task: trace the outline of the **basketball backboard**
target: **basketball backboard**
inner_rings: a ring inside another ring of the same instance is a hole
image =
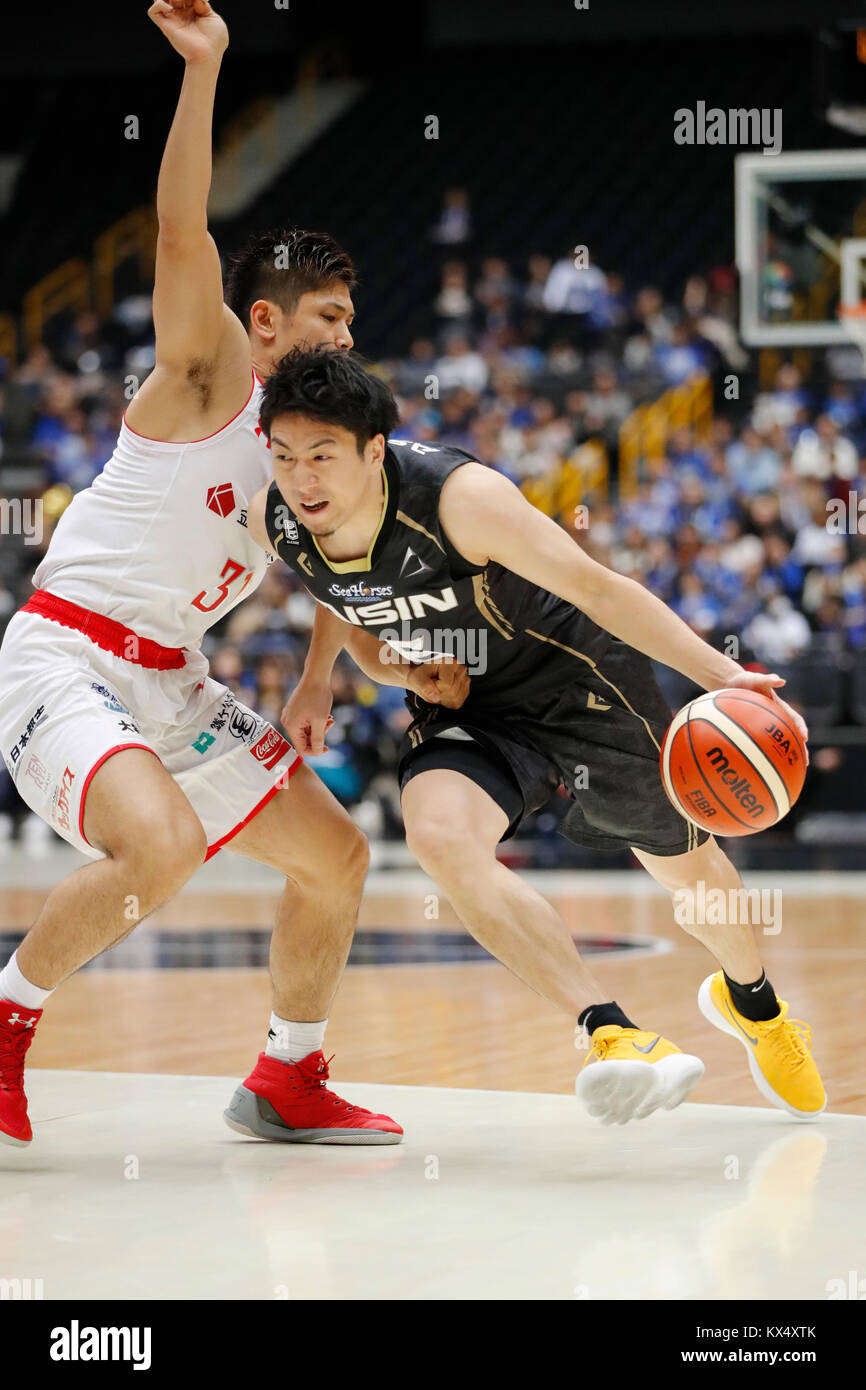
[[[850,333],[838,315],[840,303],[859,303],[866,295],[866,150],[850,150],[785,152],[777,156],[746,154],[736,158],[736,257],[740,280],[741,336],[749,346],[827,346],[850,341]]]

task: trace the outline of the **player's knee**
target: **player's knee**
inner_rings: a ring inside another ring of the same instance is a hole
[[[707,895],[718,890],[725,892],[742,887],[738,872],[719,845],[712,838],[694,850],[666,861],[655,859],[648,865],[657,881],[670,892],[676,923],[688,934],[702,942],[711,938],[718,923],[708,921],[700,906],[707,901]]]
[[[441,879],[463,859],[471,842],[471,833],[461,833],[461,827],[435,817],[425,816],[406,821],[407,845],[421,867],[433,876]]]
[[[293,853],[285,869],[286,875],[304,891],[316,892],[321,890],[322,883],[325,878],[333,892],[359,897],[369,867],[370,851],[366,837],[342,809],[338,807],[339,813],[327,823],[319,822],[316,840],[312,850],[299,861]]]
[[[165,846],[172,875],[184,883],[205,861],[208,849],[207,835],[196,815],[192,812],[183,818],[181,827],[172,824]]]
[[[686,854],[674,857],[664,867],[662,880],[672,893],[698,891],[701,884],[705,886],[727,886],[733,882],[740,882],[737,871],[722,849],[714,839],[709,839],[703,844]]]
[[[349,824],[341,838],[340,861],[345,881],[354,888],[362,888],[368,871],[370,859],[370,849],[368,839],[350,820]]]
[[[124,860],[129,867],[131,879],[141,884],[151,895],[162,896],[159,890],[163,887],[173,892],[190,878],[203,863],[207,853],[207,835],[191,807],[187,810],[176,811],[168,821],[158,813],[143,811],[136,815],[133,822],[125,826],[123,835],[113,853],[115,858]]]

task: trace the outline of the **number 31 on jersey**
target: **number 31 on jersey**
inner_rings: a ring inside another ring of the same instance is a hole
[[[255,571],[251,570],[245,572],[244,566],[229,558],[223,567],[221,574],[223,582],[219,584],[215,592],[216,596],[209,602],[204,601],[212,597],[208,590],[203,591],[192,599],[192,605],[203,612],[213,611],[228,599],[230,587],[235,582],[245,573],[244,581],[232,596],[234,602],[238,599],[253,577]]]

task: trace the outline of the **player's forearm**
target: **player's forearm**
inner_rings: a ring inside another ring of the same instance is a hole
[[[707,690],[720,688],[743,670],[738,663],[718,652],[694,633],[676,614],[651,592],[627,577],[608,571],[604,580],[590,602],[576,600],[587,615],[612,634],[654,659],[679,671]]]
[[[400,657],[398,653],[386,643],[380,643],[373,634],[356,629],[349,634],[345,643],[346,649],[363,672],[376,683],[407,688],[409,676],[414,668],[414,664]]]
[[[207,230],[207,205],[212,173],[212,127],[214,100],[220,64],[220,58],[215,56],[195,63],[187,62],[180,97],[161,163],[157,191],[157,210],[161,237],[174,242],[201,237]]]
[[[302,679],[305,686],[330,686],[333,665],[341,649],[345,648],[362,671],[375,683],[406,688],[415,664],[400,657],[398,653],[386,643],[382,643],[371,633],[355,627],[337,618],[322,606],[318,605]]]
[[[352,631],[349,625],[338,618],[321,605],[317,604],[308,652],[305,662],[303,677],[305,682],[316,684],[329,685],[334,664],[340,652],[351,637]]]
[[[322,606],[318,605],[302,679],[306,685],[330,685],[333,666],[340,651],[345,648],[362,671],[376,683],[405,687],[413,664],[403,660],[386,644],[380,643],[372,634],[356,628],[337,618]]]

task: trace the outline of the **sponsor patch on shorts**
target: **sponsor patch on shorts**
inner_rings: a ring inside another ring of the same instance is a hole
[[[229,723],[229,733],[235,738],[249,742],[257,732],[260,722],[258,718],[248,710],[235,708]]]
[[[64,770],[60,783],[55,788],[52,800],[52,818],[60,828],[69,832],[71,831],[70,810],[70,795],[76,775],[68,766]]]
[[[97,682],[91,682],[91,688],[95,693],[103,698],[104,707],[113,713],[126,714],[131,716],[132,712],[123,704],[117,696],[106,687]]]
[[[20,758],[45,712],[45,706],[40,704],[11,749],[6,761],[9,766],[16,768]]]
[[[273,727],[269,727],[263,736],[251,747],[250,751],[255,758],[271,771],[287,752],[291,751],[291,746],[288,741],[277,732]]]

